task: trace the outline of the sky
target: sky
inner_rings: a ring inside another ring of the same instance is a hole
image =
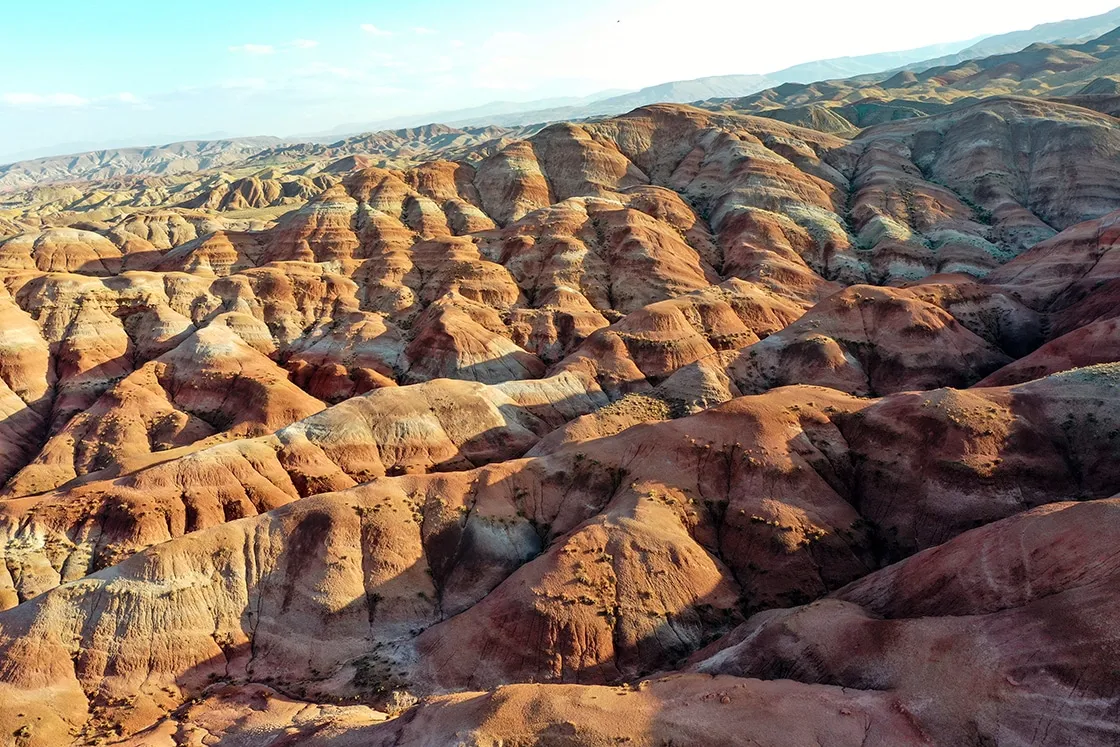
[[[1118,0],[939,0],[935,3],[907,3],[896,0],[757,2],[749,0],[572,0],[545,2],[538,0],[329,0],[192,0],[188,3],[147,0],[5,0],[0,15],[0,161],[101,147],[150,144],[195,138],[256,135],[299,136],[406,115],[445,111],[493,102],[587,95],[709,75],[763,73],[818,59],[899,50],[1027,28],[1040,23],[1092,15],[1112,10]]]

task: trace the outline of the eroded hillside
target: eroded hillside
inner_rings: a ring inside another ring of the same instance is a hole
[[[789,117],[750,115],[777,94],[709,109],[657,104],[614,118],[513,131],[426,128],[321,145],[278,145],[230,169],[43,185],[5,195],[0,254],[0,734],[14,744],[240,745],[557,744],[1116,744],[1118,587],[1112,523],[1120,518],[1120,120],[1056,85],[1061,75],[1103,75],[1114,35],[1076,46],[1039,48],[877,83],[889,107],[909,106],[896,90],[936,84],[950,101],[867,125],[848,111],[864,105],[827,86],[779,92]],[[1047,88],[986,97],[993,82],[1030,78]]]

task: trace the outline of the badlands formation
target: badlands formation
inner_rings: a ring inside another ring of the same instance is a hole
[[[648,106],[619,117],[514,130],[431,127],[351,138],[331,146],[236,142],[234,151],[194,153],[191,170],[12,183],[0,202],[0,743],[28,747],[107,744],[160,747],[322,745],[1115,745],[1120,740],[1120,144],[1113,33],[1097,40],[897,76],[869,91],[859,79],[763,93],[754,101]]]

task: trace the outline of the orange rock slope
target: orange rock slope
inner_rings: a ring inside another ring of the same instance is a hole
[[[309,166],[322,147],[284,147],[260,154],[290,169],[210,182],[206,197],[77,220],[69,211],[0,242],[0,739],[17,745],[786,744],[1113,744],[1120,740],[1118,594],[1110,541],[1120,492],[1120,262],[1120,124],[1107,114],[1039,99],[1001,98],[867,129],[851,139],[732,112],[658,104],[612,119],[549,126],[522,140],[497,131],[492,142],[454,136],[444,152],[415,144],[448,130],[383,141],[408,167],[376,167],[369,156]],[[291,208],[281,217],[230,218],[265,205]]]

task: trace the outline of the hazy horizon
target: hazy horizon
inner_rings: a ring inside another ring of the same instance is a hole
[[[136,146],[209,137],[296,136],[329,131],[342,125],[482,106],[493,102],[582,97],[609,90],[632,90],[665,82],[728,74],[761,74],[813,60],[896,51],[1026,29],[1039,24],[1099,14],[1114,9],[1115,0],[1072,0],[1059,6],[1038,2],[1019,3],[1012,14],[991,4],[947,0],[922,24],[911,23],[885,0],[865,0],[840,8],[817,2],[806,4],[791,38],[788,14],[786,6],[746,7],[732,0],[709,2],[694,35],[683,29],[679,2],[623,0],[576,0],[562,8],[497,0],[467,6],[439,0],[402,4],[338,0],[327,14],[289,0],[227,4],[203,0],[188,7],[162,7],[126,0],[96,5],[74,2],[6,8],[7,39],[0,56],[7,69],[20,71],[0,82],[0,162],[106,147]],[[44,57],[41,36],[49,24],[54,53]],[[209,16],[222,19],[221,24],[202,24]]]

